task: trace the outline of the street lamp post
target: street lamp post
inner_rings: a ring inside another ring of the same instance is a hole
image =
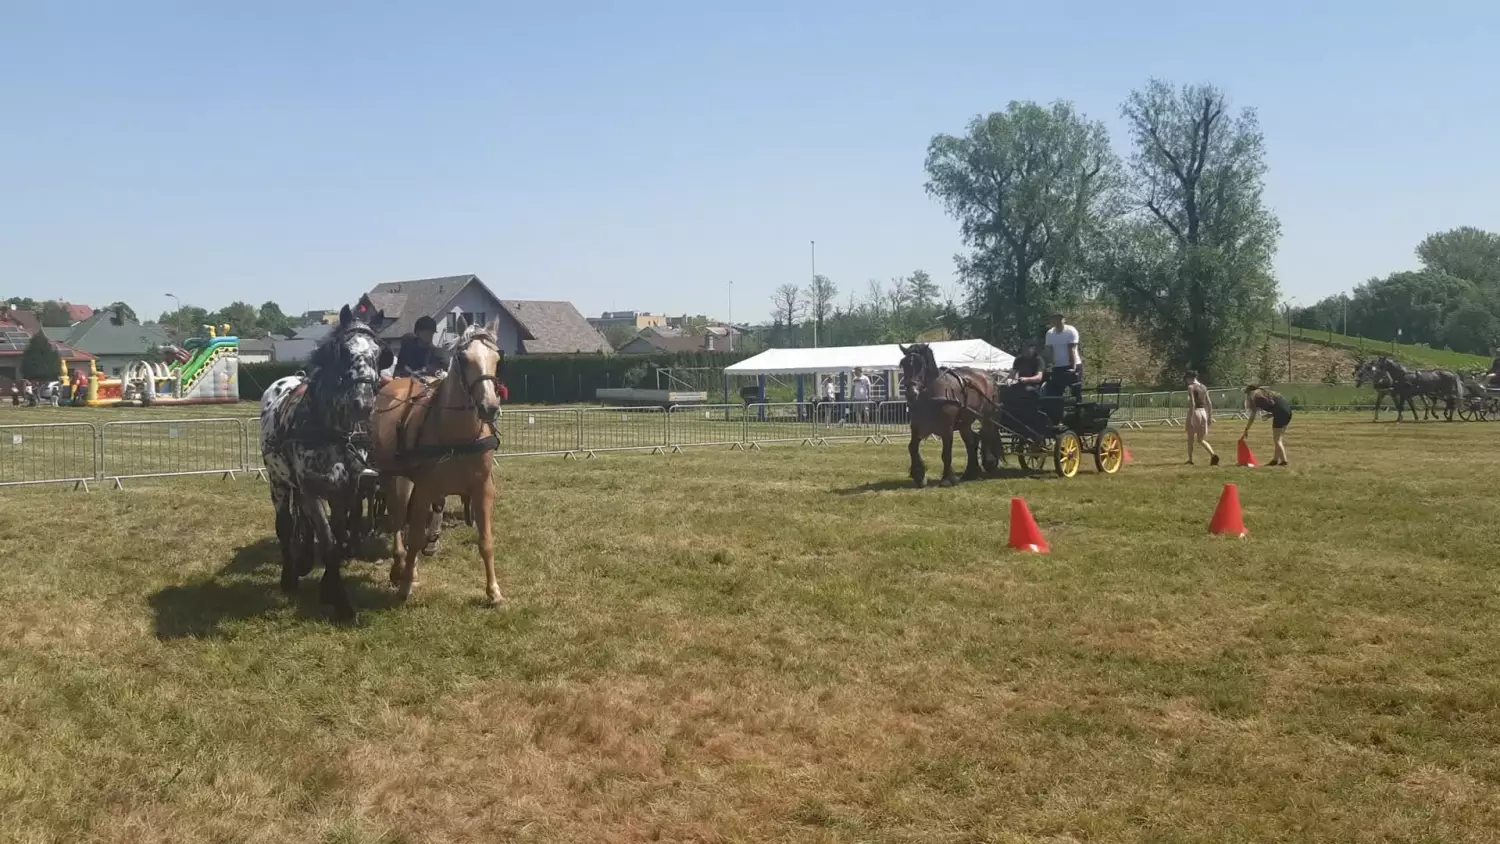
[[[728,280],[728,298],[727,329],[726,336],[729,352],[733,352],[733,346],[734,326],[732,318],[732,296],[733,280]]]

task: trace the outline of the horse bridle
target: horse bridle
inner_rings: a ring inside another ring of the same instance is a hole
[[[479,402],[474,398],[474,388],[487,381],[495,385],[499,385],[499,376],[494,373],[482,373],[470,380],[464,380],[464,373],[470,365],[463,353],[468,346],[476,342],[485,345],[503,357],[496,342],[486,335],[474,335],[460,341],[453,351],[456,374],[464,387],[464,393],[468,400],[469,406],[478,414],[480,410]],[[489,423],[493,428],[493,421]]]

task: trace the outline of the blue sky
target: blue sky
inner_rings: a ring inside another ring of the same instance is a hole
[[[817,240],[817,268],[847,292],[922,267],[950,286],[957,227],[923,191],[926,142],[1014,99],[1068,99],[1109,124],[1123,150],[1118,104],[1147,77],[1214,82],[1260,113],[1270,149],[1269,195],[1285,229],[1276,266],[1284,292],[1304,303],[1415,262],[1411,248],[1428,232],[1464,224],[1500,230],[1500,8],[1480,2],[1259,4],[984,3],[896,4],[843,2],[425,3],[0,0],[0,293],[101,303],[122,297],[147,316],[169,307],[168,291],[203,307],[274,299],[290,311],[341,304],[378,281],[476,271],[503,297],[569,299],[587,314],[611,308],[726,315],[731,279],[735,320],[766,317],[774,287],[809,276],[809,240]]]

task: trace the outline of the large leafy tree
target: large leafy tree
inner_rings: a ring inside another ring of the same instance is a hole
[[[66,328],[72,325],[71,313],[67,304],[60,301],[53,300],[43,303],[38,316],[43,327],[52,328]]]
[[[117,301],[110,304],[105,310],[111,312],[118,312],[121,318],[127,322],[137,322],[139,321],[133,308],[123,301]]]
[[[290,332],[293,327],[291,319],[285,314],[277,303],[273,301],[267,301],[261,305],[258,310],[256,323],[260,331],[265,334]]]
[[[1144,88],[1133,93],[1121,109],[1133,142],[1125,198],[1129,209],[1101,254],[1100,279],[1107,292],[1120,303],[1122,314],[1143,329],[1170,371],[1193,370],[1226,378],[1240,370],[1256,325],[1268,322],[1277,292],[1271,264],[1280,230],[1278,221],[1264,203],[1265,142],[1253,109],[1232,113],[1224,93],[1212,85],[1175,86],[1153,79]]]
[[[1064,101],[1045,106],[1032,102],[1011,102],[1005,111],[975,118],[962,136],[936,135],[929,144],[926,163],[928,193],[939,200],[958,221],[968,253],[958,258],[959,277],[968,288],[974,327],[990,339],[1011,348],[1039,335],[1047,311],[1082,293],[1087,286],[1083,259],[1086,247],[1100,229],[1119,169],[1103,124],[1086,119]]]
[[[1427,269],[1434,270],[1484,286],[1500,287],[1500,234],[1466,226],[1430,235],[1416,247],[1416,254]]]

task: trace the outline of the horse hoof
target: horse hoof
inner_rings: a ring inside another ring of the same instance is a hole
[[[943,488],[947,488],[955,486],[957,482],[953,477],[945,477],[940,481],[939,486]]]
[[[410,599],[412,591],[415,585],[414,581],[403,581],[398,586],[397,594],[398,602],[405,603]]]
[[[914,488],[919,489],[925,488],[926,484],[925,479],[921,478],[913,478],[913,484]]]
[[[299,590],[299,581],[295,578],[283,578],[280,582],[279,587],[282,592],[289,596],[293,596],[297,594]]]
[[[504,598],[498,591],[487,595],[487,604],[491,607],[501,607],[504,603]]]

